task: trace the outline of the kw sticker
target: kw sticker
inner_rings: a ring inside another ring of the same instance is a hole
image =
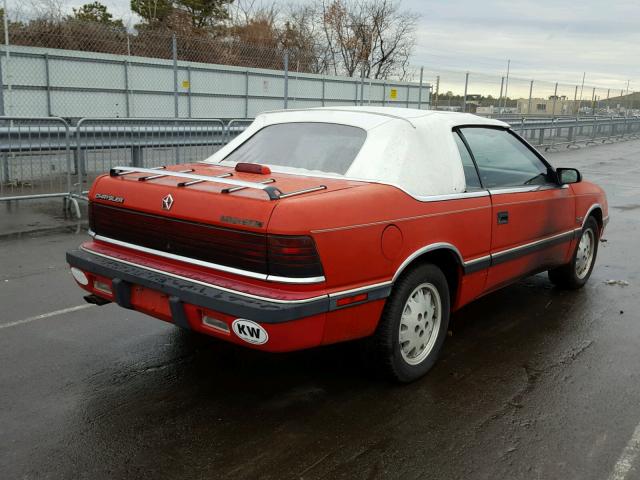
[[[259,345],[266,343],[268,340],[268,334],[265,329],[258,324],[252,321],[244,319],[236,319],[232,324],[232,328],[234,332],[238,337],[247,342],[252,344]]]

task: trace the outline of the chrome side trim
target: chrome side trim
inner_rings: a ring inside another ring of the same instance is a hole
[[[491,263],[492,265],[505,262],[549,246],[562,243],[573,239],[575,235],[575,230],[571,228],[571,230],[540,239],[533,242],[502,250],[500,250],[491,254]]]
[[[267,275],[265,280],[274,282],[294,284],[302,284],[321,283],[326,280],[324,276],[310,277],[298,278],[288,277],[284,277],[272,275]]]
[[[320,283],[326,281],[324,276],[300,278],[296,278],[272,276],[244,270],[208,262],[156,250],[103,236],[94,234],[93,238],[97,240],[154,255],[161,257],[179,261],[190,264],[201,266],[256,279],[276,282],[298,284],[303,284]]]
[[[466,192],[451,194],[436,195],[426,196],[414,196],[414,198],[419,201],[424,202],[443,201],[461,199],[482,197],[489,196],[489,191],[485,190],[480,190],[478,191]],[[396,186],[396,188],[401,188],[394,185],[391,186]]]
[[[486,256],[476,258],[471,260],[465,261],[464,264],[465,267],[472,266],[485,261],[490,260],[491,256],[492,255],[484,255]]]
[[[450,250],[455,253],[459,261],[460,265],[464,265],[464,262],[462,256],[457,248],[453,245],[449,243],[445,242],[438,242],[436,243],[430,244],[415,251],[405,259],[396,271],[392,279],[392,282],[395,282],[405,268],[414,260],[418,257],[425,253],[439,249],[446,249]]]
[[[132,266],[140,268],[160,274],[169,276],[178,279],[187,281],[208,287],[212,287],[226,292],[254,299],[276,303],[287,304],[298,304],[310,302],[325,298],[328,296],[326,295],[317,296],[298,300],[284,300],[260,296],[247,293],[198,280],[151,267],[93,251],[81,246],[80,249],[90,254]]]
[[[571,240],[583,229],[579,228],[567,231],[547,237],[525,244],[491,253],[491,254],[464,261],[459,251],[454,245],[444,242],[440,242],[428,245],[414,252],[408,257],[403,262],[397,270],[393,277],[392,282],[395,282],[404,269],[412,262],[422,254],[439,249],[449,249],[455,253],[465,274],[467,274],[483,270],[497,264],[505,262],[540,249],[567,241]]]
[[[550,190],[555,189],[569,189],[568,185],[561,185],[563,186],[545,184],[545,185],[524,186],[514,187],[506,187],[489,189],[489,193],[492,195],[497,195],[515,193],[522,193],[540,191]]]
[[[369,290],[384,287],[391,286],[393,282],[388,280],[387,282],[383,282],[369,285],[348,290],[341,291],[329,294],[329,298],[333,298],[340,297],[347,295],[355,294]]]
[[[595,203],[590,206],[583,218],[582,227],[583,229],[586,223],[586,222],[590,215],[594,210],[599,208],[602,212],[602,208],[599,203]],[[604,224],[604,217],[603,219],[603,226]]]
[[[489,189],[489,193],[492,195],[508,194],[513,193],[519,193],[532,192],[541,190],[540,184],[535,186],[508,187],[503,188],[499,188]]]

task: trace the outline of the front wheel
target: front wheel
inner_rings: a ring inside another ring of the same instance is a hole
[[[435,363],[445,340],[449,322],[450,310],[450,301],[448,283],[443,273],[437,266],[430,264],[423,264],[412,269],[398,280],[386,304],[377,330],[373,338],[374,354],[381,365],[385,374],[395,380],[401,382],[410,382],[419,378],[428,372]]]
[[[552,283],[559,287],[569,289],[577,289],[583,287],[588,280],[592,272],[595,262],[598,250],[598,243],[600,230],[597,222],[593,216],[590,216],[585,223],[581,233],[580,239],[576,246],[571,262],[567,264],[548,271],[548,276]]]

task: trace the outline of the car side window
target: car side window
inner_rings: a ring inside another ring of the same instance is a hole
[[[482,183],[486,188],[508,187],[534,185],[541,185],[549,182],[547,167],[527,146],[507,130],[491,128],[466,127],[460,129],[472,153],[479,170]]]
[[[482,187],[474,162],[466,146],[460,136],[457,132],[453,132],[454,139],[459,151],[463,166],[467,189],[467,191],[481,189]]]

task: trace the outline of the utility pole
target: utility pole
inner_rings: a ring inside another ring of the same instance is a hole
[[[504,98],[505,96],[504,103],[504,107],[507,107],[508,91],[509,76],[510,68],[510,59],[508,59],[506,76],[505,85],[505,91]]]
[[[582,99],[583,99],[583,94],[584,84],[585,80],[586,72],[583,72],[583,76],[582,83],[580,91],[580,97],[579,102],[578,111],[580,111]]]
[[[462,111],[466,113],[467,94],[468,83],[469,77],[469,72],[467,72],[465,78],[464,97],[463,96]]]

